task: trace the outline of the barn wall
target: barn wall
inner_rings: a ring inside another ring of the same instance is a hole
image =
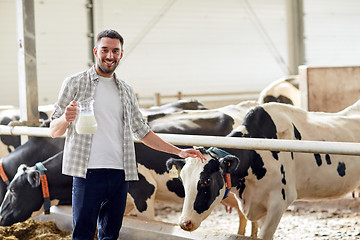
[[[268,83],[287,73],[279,65],[276,58],[286,56],[285,8],[283,0],[257,0],[249,1],[256,16],[268,33],[275,44],[279,53],[273,53],[255,20],[248,5],[243,1],[233,0],[220,1],[216,0],[183,0],[179,1],[159,0],[153,0],[150,6],[146,0],[139,1],[123,0],[115,2],[103,0],[96,0],[96,29],[111,28],[118,29],[123,35],[125,39],[125,57],[118,71],[119,75],[132,84],[140,96],[152,96],[156,91],[165,94],[174,94],[180,91],[188,93],[221,92],[255,90],[259,90]]]
[[[0,4],[0,47],[0,70],[1,74],[0,81],[0,105],[18,105],[18,83],[17,60],[17,49],[16,26],[16,14],[15,1],[11,0],[3,0]]]
[[[60,0],[36,0],[36,23],[38,71],[39,101],[40,104],[50,104],[56,101],[61,85],[66,76],[87,69],[88,58],[87,31],[86,27],[87,22],[86,17],[85,0]]]
[[[287,56],[286,51],[285,15],[283,0],[250,0],[253,12],[243,1],[233,0],[220,1],[216,0],[179,1],[159,0],[148,1],[144,0],[94,0],[95,24],[96,32],[106,28],[115,28],[125,37],[125,57],[117,73],[132,85],[141,97],[152,96],[157,92],[172,94],[181,91],[185,93],[220,92],[251,90],[259,90],[273,80],[286,74],[276,59],[278,55]],[[39,104],[49,104],[55,102],[62,81],[68,75],[86,69],[88,49],[86,34],[86,16],[85,1],[35,0],[39,94]],[[8,67],[0,63],[0,71],[16,72],[16,43],[15,4],[13,0],[5,0],[6,6],[2,1],[0,9],[5,13],[4,19],[13,19],[8,27],[3,20],[0,24],[1,32],[9,32],[6,41],[0,38],[1,44],[12,45],[12,50],[5,53]],[[0,104],[17,104],[17,75],[13,74],[8,77],[0,80],[0,84],[11,82],[12,86],[0,92]],[[278,48],[275,54],[269,48],[255,16],[261,23]],[[5,62],[3,57],[0,61]]]
[[[300,86],[302,89],[302,107],[311,111],[337,112],[352,104],[360,98],[360,16],[360,1],[356,0],[347,0],[343,1],[331,0],[316,0],[318,1],[304,0],[304,24],[305,26],[304,35],[306,66],[301,69],[300,74]]]
[[[85,0],[79,0],[75,1],[69,0],[35,0],[35,20],[38,85],[39,104],[43,105],[48,104],[52,104],[57,99],[58,93],[62,83],[66,76],[83,70],[87,68],[87,38]],[[2,57],[0,60],[0,71],[3,75],[0,79],[0,105],[11,105],[18,106],[19,98],[18,94],[17,49],[16,1],[12,0],[1,0],[0,7],[0,33],[1,31],[0,45],[3,46],[0,51]]]
[[[345,0],[341,1],[335,0],[304,0],[304,22],[305,28],[304,32],[305,38],[305,56],[306,60],[305,65],[312,66],[354,66],[360,64],[360,1],[356,0]]]
[[[95,24],[96,33],[105,28],[115,28],[125,37],[125,57],[117,72],[121,77],[132,85],[140,97],[153,96],[156,91],[166,95],[176,93],[233,92],[251,90],[260,90],[274,80],[287,75],[287,55],[285,0],[180,0],[152,0],[150,5],[148,0],[94,0]],[[39,104],[44,105],[54,103],[64,78],[69,75],[86,69],[88,62],[87,18],[85,4],[87,0],[35,0],[39,98]],[[357,0],[320,0],[316,1],[304,0],[304,9],[306,65],[357,65],[360,61],[359,32],[360,4]],[[1,48],[0,70],[2,74],[0,92],[0,105],[18,105],[16,26],[16,15],[15,0],[1,0],[0,5],[0,44],[5,47]]]

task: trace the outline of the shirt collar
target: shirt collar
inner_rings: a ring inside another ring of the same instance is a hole
[[[95,65],[94,65],[90,68],[89,72],[90,80],[93,81],[98,82],[99,80],[99,76],[96,71],[95,69]],[[114,71],[114,76],[113,76],[117,85],[120,85],[121,83],[120,79],[118,79],[116,74]]]
[[[95,65],[94,65],[89,69],[88,74],[89,72],[90,81],[97,82],[99,81],[99,76],[96,71],[95,69]]]

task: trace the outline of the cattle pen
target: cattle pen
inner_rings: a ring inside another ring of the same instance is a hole
[[[249,138],[237,138],[191,135],[157,134],[163,139],[175,145],[200,146],[208,147],[212,146],[227,148],[233,148],[280,151],[311,153],[327,153],[345,155],[360,155],[360,143],[346,142],[324,142],[316,141],[294,140],[267,139]],[[173,224],[155,221],[148,221],[140,220],[130,216],[124,217],[124,222],[120,237],[122,239],[141,239],[145,236],[149,239],[156,239],[160,237],[163,239],[247,239],[254,239],[254,238],[222,233],[218,235],[211,233],[198,231],[194,232],[186,232],[180,229],[177,225]],[[55,206],[51,208],[51,215],[46,215],[42,214],[35,218],[44,221],[54,221],[60,229],[71,231],[72,227],[71,220],[71,207],[57,207]],[[49,137],[50,133],[48,128],[36,127],[14,126],[0,126],[0,135],[24,135],[42,137]]]
[[[81,70],[103,65],[97,50],[101,40],[96,34],[108,27],[121,30],[121,56],[112,60],[111,75],[124,81],[134,89],[138,106],[151,130],[164,140],[181,148],[192,147],[206,154],[207,162],[196,159],[176,159],[177,163],[196,163],[182,168],[170,166],[173,155],[148,150],[140,141],[134,139],[137,169],[140,184],[129,187],[127,203],[135,205],[133,209],[125,213],[119,239],[162,239],[166,240],[197,239],[241,240],[250,239],[282,240],[295,239],[341,240],[360,239],[360,160],[360,58],[360,34],[356,31],[360,17],[360,1],[353,0],[337,1],[281,0],[259,1],[242,0],[238,1],[185,1],[167,0],[143,1],[85,0],[75,1],[45,0],[1,0],[1,13],[3,56],[2,70],[0,144],[0,175],[4,183],[0,185],[1,213],[0,239],[33,239],[28,230],[37,235],[34,239],[72,239],[72,177],[62,174],[62,157],[66,135],[71,142],[80,114],[62,137],[52,139],[47,123],[60,92],[64,90],[64,79]],[[69,235],[62,237],[44,235],[43,227],[39,232],[28,220],[42,227],[50,223]],[[199,101],[193,112],[189,107],[167,109],[174,99]],[[285,108],[272,108],[267,102],[287,103],[301,108],[305,115]],[[246,115],[251,106],[247,102],[254,102],[268,115],[255,115],[252,119]],[[239,220],[229,214],[235,206],[211,199],[232,201],[226,195],[233,192]],[[100,152],[118,144],[111,137],[100,146]],[[247,223],[241,220],[242,212],[248,221],[247,234],[251,226],[251,237],[245,237],[241,229]],[[74,99],[77,103],[83,96],[80,90]],[[357,107],[346,110],[354,101],[358,101]],[[227,156],[215,153],[208,147],[221,148],[216,150]],[[330,120],[321,117],[328,114],[336,117]],[[129,109],[124,101],[121,111]],[[185,113],[172,115],[173,110]],[[104,64],[110,66],[109,59],[105,59]],[[212,217],[204,216],[213,210]],[[194,194],[200,208],[193,201]],[[180,185],[174,190],[174,181]],[[115,109],[117,104],[107,104]],[[30,173],[40,174],[38,178]],[[107,72],[97,72],[99,76]]]
[[[236,148],[241,149],[262,150],[309,153],[318,153],[346,155],[360,155],[360,143],[348,142],[331,142],[319,141],[297,140],[271,139],[249,138],[235,138],[212,136],[191,135],[163,134],[159,133],[158,135],[165,140],[175,145],[194,146],[213,147]],[[23,135],[43,137],[50,137],[50,133],[49,128],[19,126],[0,126],[0,135]]]

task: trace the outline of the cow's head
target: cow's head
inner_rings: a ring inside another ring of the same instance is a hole
[[[3,201],[0,208],[0,214],[1,218],[0,225],[3,226],[8,226],[18,222],[24,221],[31,217],[33,211],[40,210],[43,200],[40,185],[40,173],[33,167],[28,167],[23,164],[19,166],[17,173],[14,178],[11,182],[9,186]]]
[[[209,216],[209,215],[214,208],[224,197],[226,188],[225,173],[234,171],[237,167],[239,162],[239,159],[232,155],[227,156],[219,159],[211,157],[212,156],[206,153],[204,155],[207,159],[207,161],[203,163],[197,158],[178,159],[169,159],[167,163],[168,170],[174,165],[178,168],[182,167],[180,174],[180,177],[185,190],[185,196],[183,208],[179,223],[179,224],[183,230],[190,231],[196,230],[204,219]]]

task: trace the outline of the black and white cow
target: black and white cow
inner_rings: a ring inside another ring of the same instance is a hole
[[[132,198],[127,202],[134,202],[134,207],[137,214],[150,219],[155,217],[155,210],[154,205],[155,199],[164,200],[168,199],[172,202],[182,203],[183,193],[183,187],[179,181],[170,179],[165,164],[166,160],[175,156],[154,150],[140,143],[135,143],[135,148],[138,165],[140,181],[132,182],[129,191]],[[162,113],[149,115],[147,120],[150,127],[154,132],[161,133],[201,135],[207,135],[226,136],[234,128],[239,125],[245,115],[247,110],[251,107],[258,104],[254,101],[246,101],[236,105],[231,105],[221,108],[210,110],[185,110],[173,113]],[[222,126],[220,129],[218,126]]]
[[[130,213],[133,209],[137,215],[143,218],[150,219],[154,219],[155,215],[155,201],[168,202],[182,204],[184,196],[184,189],[181,182],[177,179],[171,179],[165,165],[166,161],[170,158],[176,156],[154,150],[140,143],[135,143],[135,147],[140,180],[135,182],[130,183],[129,195],[126,213]],[[191,111],[183,111],[178,113],[157,115],[153,118],[149,118],[149,124],[155,132],[200,135],[211,135],[224,136],[232,130],[235,124],[241,121],[249,108],[257,104],[253,101],[247,101],[236,105],[231,105],[221,108],[213,110]],[[228,198],[221,202],[223,205],[236,209],[239,215],[240,221],[238,233],[244,235],[245,231],[246,221],[238,206],[236,199],[231,193]],[[256,236],[256,232],[257,228],[256,223],[253,223],[252,236]],[[222,130],[218,127],[222,125]]]
[[[183,204],[185,195],[184,188],[181,181],[177,178],[171,178],[166,167],[166,161],[170,158],[176,157],[176,156],[162,152],[157,151],[141,143],[135,143],[136,156],[138,164],[139,180],[130,182],[127,204],[125,214],[129,214],[131,213],[145,219],[155,219],[155,203],[159,201],[164,203],[168,202],[172,204]],[[240,209],[234,194],[230,193],[228,197],[221,202],[224,206],[235,209],[237,211],[239,218],[238,234],[244,235],[247,221]],[[257,225],[254,221],[252,224],[252,231],[251,235],[256,237],[257,233]],[[179,146],[183,148],[187,146]]]
[[[24,164],[20,165],[16,174],[9,186],[0,208],[0,214],[1,218],[0,223],[1,226],[9,226],[18,222],[24,221],[31,217],[34,212],[40,213],[44,202],[42,186],[41,187],[40,171],[34,166],[29,167]],[[61,168],[63,152],[61,151],[42,163],[47,170],[45,172],[47,179],[49,193],[51,202],[52,201],[67,203],[71,204],[72,184],[72,177],[61,174]]]
[[[11,152],[17,147],[20,145],[20,136],[19,136],[0,135],[0,157],[4,157],[5,156]],[[0,112],[0,125],[7,125],[12,121],[18,121],[19,119],[19,111],[14,109],[8,109]]]
[[[205,152],[207,160],[204,164],[197,159],[177,160],[176,166],[183,165],[180,176],[185,189],[185,199],[179,225],[185,230],[192,231],[199,227],[200,223],[208,216],[216,204],[220,202],[224,196],[226,185],[225,176],[228,172],[231,177],[232,191],[238,197],[242,211],[249,220],[258,221],[260,229],[259,237],[265,239],[272,239],[282,216],[290,204],[296,200],[325,200],[342,197],[360,185],[360,156],[355,156],[272,151],[260,150],[224,149],[229,155],[220,158]],[[340,112],[336,113],[307,112],[299,108],[287,104],[271,103],[258,106],[249,111],[242,125],[235,131],[231,133],[228,137],[241,137],[300,140],[352,142],[360,142],[360,101]],[[172,166],[171,161],[167,165]]]
[[[233,128],[234,123],[234,119],[230,116],[216,110],[200,110],[198,111],[185,111],[169,114],[159,114],[148,116],[148,123],[150,127],[154,132],[161,133],[183,134],[200,135],[204,135],[223,136],[230,133]]]
[[[271,83],[262,90],[259,95],[258,99],[258,103],[260,104],[272,102],[284,103],[300,107],[301,106],[300,99],[299,80],[299,75],[293,75],[295,76],[290,76],[279,79]]]
[[[13,151],[17,147],[21,145],[20,136],[8,135],[0,135],[0,158],[1,158],[7,155]],[[12,108],[1,111],[0,112],[0,125],[7,125],[11,122],[20,120],[20,110],[16,108]],[[50,113],[49,110],[50,106],[39,106],[39,110],[42,109],[39,112],[40,120],[43,121],[47,120]]]
[[[9,181],[11,181],[15,175],[19,166],[22,164],[26,164],[30,166],[34,165],[36,162],[40,162],[45,160],[59,152],[63,150],[64,144],[64,139],[62,138],[53,139],[49,137],[31,137],[26,143],[17,147],[14,151],[2,158],[0,160],[2,163],[3,170]],[[0,203],[1,203],[6,192],[7,186],[6,182],[0,180]],[[48,126],[49,122],[47,121],[44,126]]]
[[[160,113],[147,116],[148,123],[150,127],[154,132],[161,133],[183,134],[198,135],[225,136],[235,128],[240,125],[247,111],[252,107],[258,105],[256,101],[244,101],[236,105],[228,105],[220,108],[208,110],[185,110],[173,113]]]
[[[200,102],[196,100],[179,100],[179,101],[166,104],[159,106],[155,106],[148,108],[142,108],[140,109],[143,115],[146,116],[161,113],[172,113],[181,111],[186,110],[207,110],[207,108]]]

